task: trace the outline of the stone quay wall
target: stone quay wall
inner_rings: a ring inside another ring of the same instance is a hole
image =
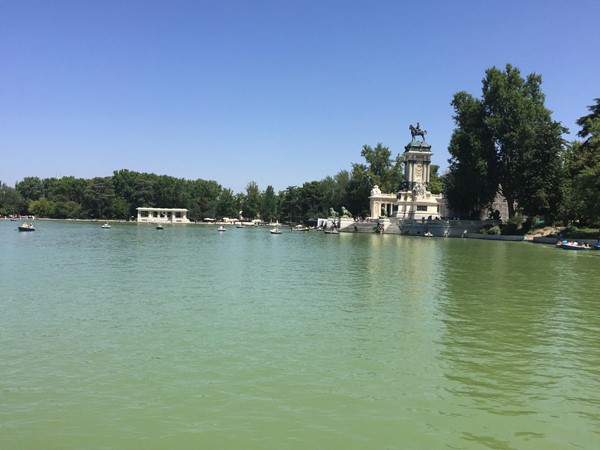
[[[367,221],[355,221],[351,218],[345,218],[343,217],[339,219],[339,228],[340,232],[376,233],[377,231],[386,234],[421,236],[428,232],[437,237],[468,237],[493,236],[479,234],[480,229],[485,225],[494,225],[498,222],[486,221],[456,220],[422,220],[390,218],[370,219]]]

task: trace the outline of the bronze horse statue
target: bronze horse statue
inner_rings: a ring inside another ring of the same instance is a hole
[[[417,121],[417,127],[415,127],[411,124],[410,124],[409,128],[411,132],[412,140],[414,140],[416,136],[421,136],[423,140],[424,143],[425,141],[426,130],[421,130],[420,127],[419,123]]]

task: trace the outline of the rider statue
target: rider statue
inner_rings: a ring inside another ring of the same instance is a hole
[[[425,136],[427,132],[426,131],[421,129],[420,126],[419,122],[417,122],[417,126],[415,128],[411,123],[409,127],[409,128],[411,132],[412,140],[414,141],[416,136],[421,136],[423,140],[424,143],[425,141]]]

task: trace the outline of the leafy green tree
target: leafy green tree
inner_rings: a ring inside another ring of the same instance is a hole
[[[185,184],[184,180],[165,175],[155,177],[154,182],[154,195],[157,206],[162,207],[168,207],[181,208],[188,203],[188,198],[184,188]]]
[[[157,206],[155,199],[155,188],[153,178],[145,174],[141,174],[134,182],[133,188],[129,199],[134,211],[129,212],[132,216],[136,207],[152,207]]]
[[[578,119],[576,123],[581,126],[581,130],[578,132],[578,136],[585,139],[584,144],[586,146],[593,147],[594,151],[598,151],[600,147],[600,98],[594,98],[595,104],[588,106],[589,114]]]
[[[31,200],[29,203],[28,209],[31,214],[42,217],[52,217],[54,213],[54,209],[55,205],[54,203],[45,198],[41,198],[38,200]]]
[[[8,186],[4,183],[0,181],[0,215],[5,216],[20,213],[23,211],[24,200],[21,194],[16,188],[12,188]]]
[[[71,176],[45,179],[43,181],[46,196],[49,200],[54,202],[65,201],[74,201],[79,203],[83,203],[86,190],[89,182],[83,179],[78,179]]]
[[[85,192],[85,197],[92,216],[99,219],[104,217],[115,195],[111,177],[96,177],[91,180],[89,185]]]
[[[278,201],[277,196],[274,190],[273,186],[269,185],[266,189],[262,196],[262,200],[260,212],[261,216],[265,221],[270,222],[274,219],[278,217]]]
[[[129,205],[126,200],[120,197],[115,196],[111,200],[109,211],[110,218],[117,219],[127,219],[129,216]]]
[[[564,161],[566,170],[568,174],[565,186],[565,201],[563,207],[563,218],[565,222],[574,221],[589,225],[600,223],[600,98],[595,98],[595,105],[587,106],[591,113],[578,119],[577,123],[581,128],[577,135],[586,140],[582,142],[574,141],[565,153]]]
[[[478,218],[480,210],[489,205],[495,196],[498,188],[498,183],[496,158],[492,139],[484,123],[485,113],[483,103],[466,92],[455,93],[452,103],[455,113],[453,118],[457,126],[452,135],[449,147],[450,159],[449,171],[444,179],[443,191],[450,207],[460,217]]]
[[[244,197],[242,205],[242,215],[249,219],[255,219],[259,215],[261,207],[262,200],[260,191],[259,187],[257,183],[252,180],[246,187],[246,194]]]
[[[237,217],[239,212],[239,207],[238,202],[234,196],[233,191],[227,188],[222,190],[216,204],[216,215],[218,218],[229,217]]]
[[[351,177],[348,181],[345,198],[344,198],[343,202],[346,208],[354,214],[361,216],[368,216],[370,213],[370,203],[369,198],[371,189],[376,183],[373,182],[368,169],[364,164],[353,163],[352,168]]]
[[[351,177],[350,173],[346,170],[340,170],[333,178],[334,184],[334,189],[331,197],[325,197],[325,199],[329,199],[332,205],[324,205],[327,207],[333,207],[336,211],[340,211],[342,206],[345,206],[344,202]]]
[[[153,206],[152,203],[146,202],[145,196],[150,199],[153,198],[153,191],[151,187],[148,193],[139,193],[137,190],[138,183],[142,183],[144,175],[136,172],[125,169],[114,171],[112,177],[113,186],[115,191],[115,197],[124,200],[127,205],[127,209],[126,218],[136,217],[136,208],[140,206]],[[137,202],[142,199],[142,203]],[[144,189],[145,185],[141,188]]]
[[[29,202],[31,200],[38,200],[45,196],[45,192],[44,185],[41,179],[37,177],[25,177],[21,182],[16,183],[16,189],[25,201]]]
[[[532,73],[523,79],[518,69],[508,64],[503,72],[494,67],[487,70],[483,81],[482,100],[476,99],[463,91],[455,94],[452,104],[455,111],[454,119],[457,125],[448,148],[451,155],[449,172],[445,191],[451,208],[461,211],[473,211],[492,202],[497,190],[506,198],[510,219],[515,216],[515,206],[517,202],[526,215],[550,215],[558,206],[561,200],[561,171],[560,158],[564,142],[561,135],[568,131],[559,123],[552,120],[551,113],[544,105],[545,97],[541,90],[541,76]]]
[[[303,185],[299,190],[299,194],[298,198],[302,220],[306,221],[312,217],[324,216],[328,213],[324,209],[323,201],[321,194],[320,183],[316,181],[304,183]]]
[[[221,193],[222,187],[215,181],[208,181],[200,179],[194,181],[190,181],[188,185],[188,191],[190,195],[190,203],[188,207],[189,211],[189,218],[196,220],[201,220],[208,217],[215,217],[217,201]]]
[[[389,148],[384,146],[379,142],[374,149],[365,144],[362,149],[361,154],[365,159],[368,165],[369,174],[372,181],[373,185],[378,185],[382,192],[398,192],[402,179],[402,156],[399,155],[392,161],[392,154]]]
[[[429,191],[433,194],[441,194],[443,190],[442,179],[438,173],[440,166],[432,164],[430,166],[430,178]]]
[[[281,199],[280,208],[280,216],[282,220],[291,223],[297,223],[302,220],[303,213],[300,202],[300,189],[295,186],[289,186],[286,190],[279,193],[279,198]]]
[[[73,219],[78,218],[82,216],[82,208],[80,204],[76,202],[72,201],[68,201],[64,202],[60,200],[59,202],[55,202],[53,210],[53,217],[60,219]]]

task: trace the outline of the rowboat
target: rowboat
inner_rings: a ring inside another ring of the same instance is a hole
[[[18,231],[24,232],[35,231],[35,228],[32,223],[29,224],[25,223],[21,224],[23,225],[18,226]]]
[[[567,250],[591,250],[592,247],[588,244],[583,242],[582,243],[575,241],[571,241],[563,240],[556,243],[557,248],[561,248]]]

